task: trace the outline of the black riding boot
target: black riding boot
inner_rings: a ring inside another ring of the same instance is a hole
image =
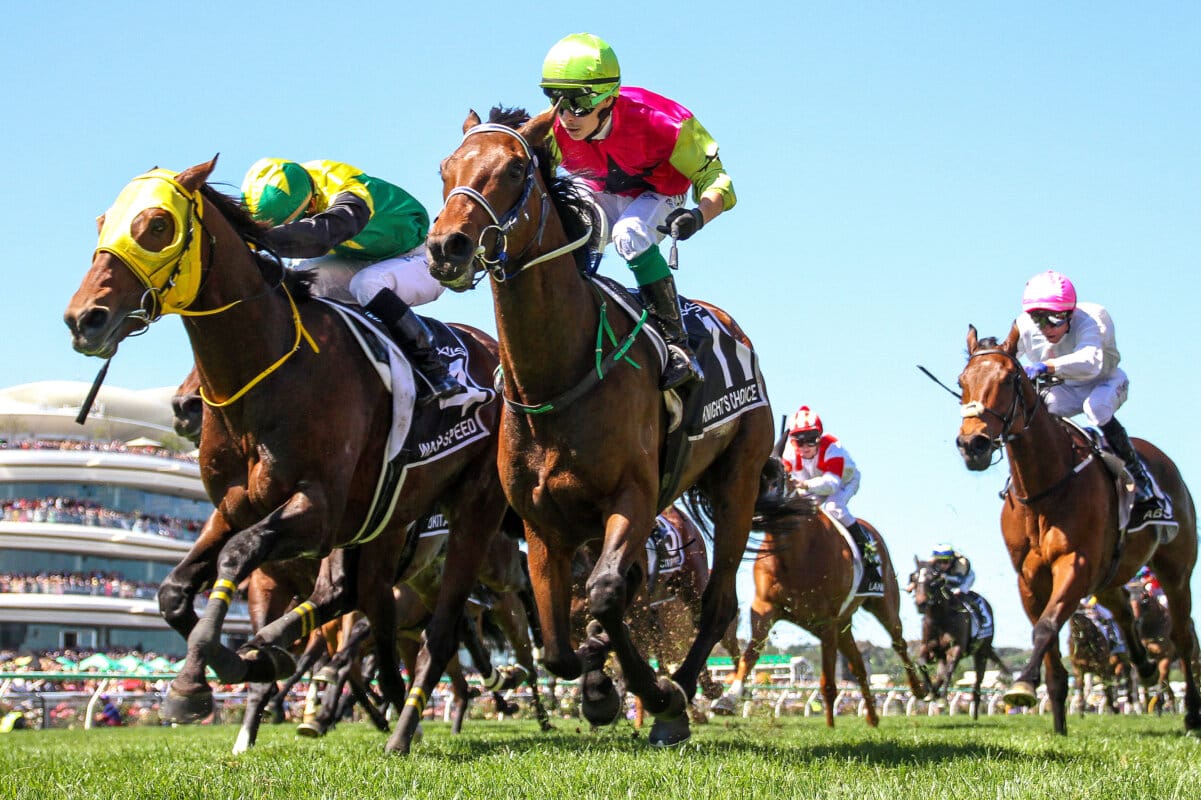
[[[364,307],[378,318],[409,357],[415,370],[430,387],[431,393],[421,401],[426,403],[447,398],[467,390],[451,376],[446,365],[433,346],[433,335],[425,323],[406,303],[390,290],[382,288]]]
[[[1135,482],[1135,499],[1127,532],[1132,533],[1152,524],[1177,525],[1164,500],[1155,494],[1151,477],[1128,437],[1124,428],[1115,418],[1100,427],[1113,452],[1121,458]]]
[[[639,287],[643,304],[659,325],[668,344],[669,358],[661,383],[661,389],[666,390],[694,381],[703,382],[704,378],[702,368],[687,343],[687,336],[682,322],[678,296],[672,275]]]
[[[882,570],[882,563],[874,540],[861,525],[857,519],[848,529],[860,550],[863,564],[863,573],[858,592],[873,594],[883,593]]]

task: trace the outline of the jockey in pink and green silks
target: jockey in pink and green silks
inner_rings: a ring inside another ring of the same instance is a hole
[[[717,143],[689,110],[674,101],[644,89],[621,85],[619,64],[611,46],[592,34],[571,34],[554,45],[544,61],[540,86],[555,104],[556,112],[550,144],[560,166],[590,192],[606,218],[607,228],[614,247],[633,272],[645,306],[664,331],[672,356],[664,376],[663,389],[702,379],[700,367],[687,344],[673,278],[658,245],[665,235],[684,241],[737,202],[732,182],[719,159]],[[690,189],[696,207],[684,207]]]

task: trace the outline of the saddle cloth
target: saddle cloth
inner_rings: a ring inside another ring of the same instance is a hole
[[[346,546],[362,544],[378,536],[390,516],[410,468],[433,462],[491,434],[481,419],[482,409],[496,398],[495,390],[479,385],[470,375],[469,352],[454,330],[436,319],[422,317],[432,332],[438,352],[447,362],[450,372],[468,391],[423,407],[414,404],[417,392],[413,369],[401,349],[380,327],[357,308],[324,298],[315,298],[331,307],[345,322],[392,397],[392,422],[373,502],[359,531]]]
[[[848,545],[851,551],[853,560],[853,571],[851,589],[841,605],[839,611],[840,616],[856,597],[875,597],[882,596],[883,592],[860,592],[858,589],[862,581],[864,570],[862,554],[854,538],[842,523],[830,514],[823,508],[819,507],[817,511],[827,517]]]
[[[750,410],[769,404],[755,352],[734,337],[721,321],[709,310],[685,298],[680,297],[681,317],[688,335],[688,343],[701,365],[706,377],[699,402],[688,402],[690,414],[682,421],[689,439],[700,439],[710,430],[733,420]],[[642,306],[635,292],[604,276],[596,275],[592,279],[607,297],[635,322],[642,315]],[[661,374],[667,359],[667,347],[657,326],[643,325],[642,331],[651,341],[659,358],[658,368]]]
[[[971,620],[970,637],[972,644],[969,649],[973,650],[979,642],[985,638],[992,637],[995,633],[995,625],[993,615],[990,607],[983,597],[972,591],[958,594],[968,611]]]
[[[679,571],[684,566],[684,554],[685,544],[681,531],[661,514],[656,520],[656,529],[647,540],[646,544],[648,563],[648,571],[651,577],[648,583],[653,583],[656,578],[661,578]]]
[[[1135,498],[1135,482],[1121,458],[1114,453],[1100,430],[1083,426],[1070,419],[1062,418],[1065,424],[1093,445],[1095,449],[1101,453],[1102,462],[1113,479],[1118,498],[1118,527],[1124,533],[1129,525]],[[1156,532],[1161,544],[1170,542],[1179,530],[1178,526],[1168,526],[1156,525]],[[1153,474],[1147,469],[1155,495],[1164,502],[1168,512],[1172,510],[1171,498],[1162,492]]]

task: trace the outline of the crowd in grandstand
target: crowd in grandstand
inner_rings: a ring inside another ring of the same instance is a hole
[[[153,455],[159,457],[195,462],[198,460],[193,451],[182,453],[160,445],[146,446],[131,445],[119,440],[105,441],[40,438],[24,438],[11,440],[0,438],[0,449],[88,451],[131,453]]]
[[[42,572],[37,574],[0,574],[0,593],[26,593],[68,595],[81,595],[137,599],[153,599],[157,597],[158,583],[130,581],[116,573],[106,573],[100,572],[82,573]]]
[[[193,541],[198,537],[201,523],[194,520],[187,520],[165,515],[155,515],[136,512],[122,512],[104,508],[91,501],[60,497],[44,498],[21,498],[3,501],[0,517],[3,521],[71,524],[124,529],[132,532],[152,534],[169,538]]]

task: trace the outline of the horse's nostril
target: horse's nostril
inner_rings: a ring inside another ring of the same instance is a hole
[[[466,262],[474,252],[474,248],[469,237],[461,233],[452,233],[442,242],[442,248],[447,261],[458,263]]]
[[[102,330],[107,323],[109,316],[107,309],[97,307],[93,307],[79,317],[78,322],[78,329],[80,333],[87,334]]]

